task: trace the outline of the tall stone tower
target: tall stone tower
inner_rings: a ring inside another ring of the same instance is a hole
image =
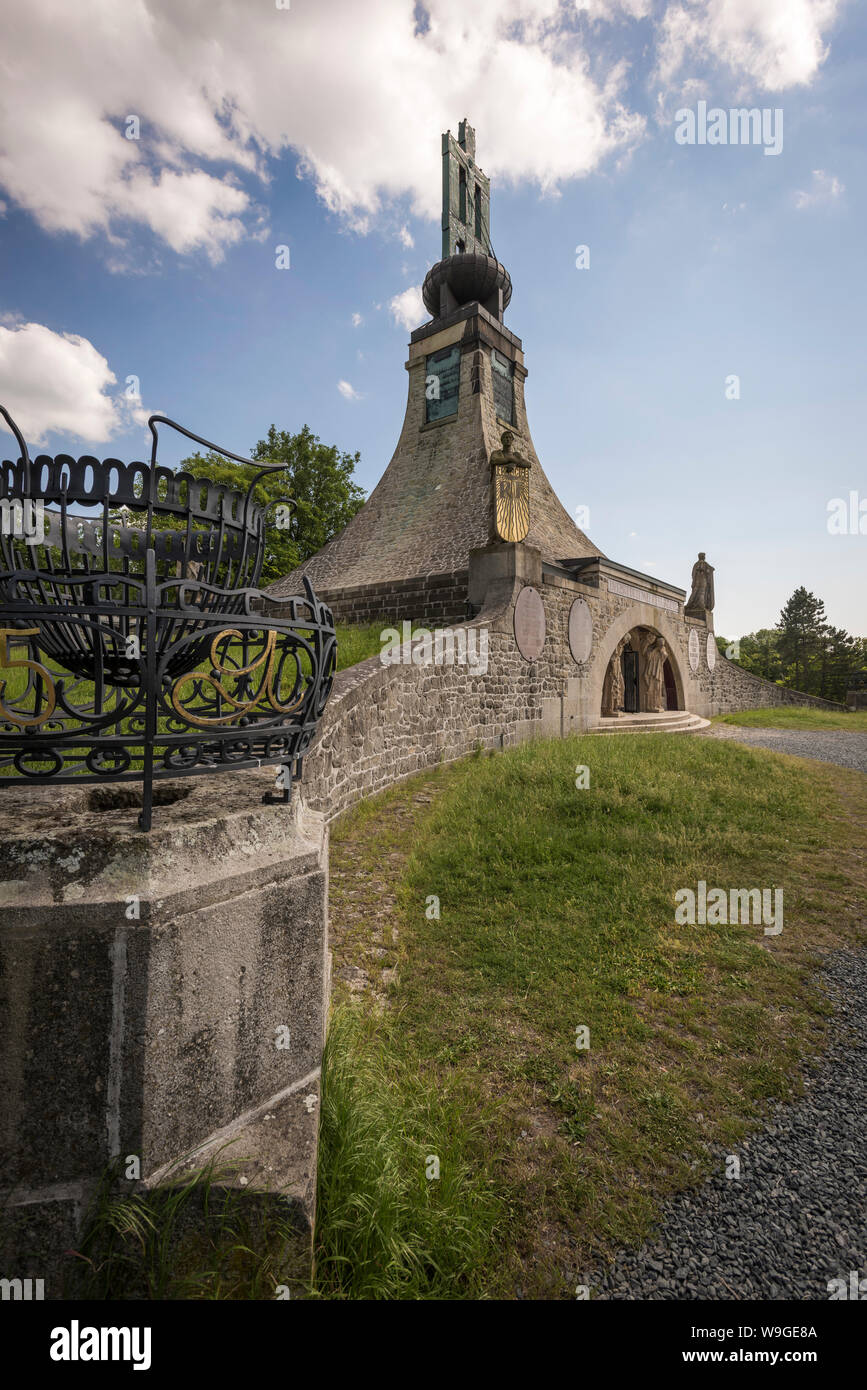
[[[294,593],[304,573],[341,621],[407,618],[426,624],[466,618],[469,553],[492,540],[491,455],[528,464],[521,477],[529,480],[529,528],[525,541],[541,551],[543,561],[559,562],[602,554],[573,522],[554,493],[534,450],[524,403],[525,364],[521,341],[502,322],[512,294],[511,276],[494,254],[491,240],[490,183],[475,161],[475,131],[464,119],[456,141],[449,130],[442,137],[443,175],[442,259],[429,270],[421,290],[431,320],[412,332],[406,368],[409,374],[408,400],[402,431],[392,460],[370,497],[349,524],[302,567],[272,586],[273,594]]]

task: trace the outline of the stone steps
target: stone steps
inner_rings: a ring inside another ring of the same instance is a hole
[[[686,711],[670,711],[658,713],[645,713],[623,714],[617,718],[603,717],[587,731],[596,734],[611,734],[653,732],[680,733],[689,733],[708,727],[710,721]]]

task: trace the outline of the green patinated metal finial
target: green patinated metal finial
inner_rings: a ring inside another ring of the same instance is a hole
[[[475,132],[467,120],[460,121],[457,141],[448,130],[442,137],[443,175],[442,259],[458,254],[475,252],[488,255],[493,254],[490,236],[490,181],[475,162]]]

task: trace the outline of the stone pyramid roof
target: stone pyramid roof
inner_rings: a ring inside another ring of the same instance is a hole
[[[371,495],[349,524],[301,567],[270,587],[275,596],[297,591],[302,574],[308,576],[318,593],[467,569],[470,550],[489,543],[490,454],[501,447],[501,434],[508,426],[514,434],[514,451],[530,462],[530,527],[526,542],[538,547],[547,562],[602,554],[573,521],[554,493],[536,454],[525,415],[521,343],[476,302],[455,326],[461,349],[459,408],[455,418],[425,423],[425,358],[443,336],[436,321],[415,333],[410,348],[408,400],[403,428],[391,462]],[[515,423],[498,418],[493,395],[490,350],[496,342],[501,350],[507,346],[515,363]]]

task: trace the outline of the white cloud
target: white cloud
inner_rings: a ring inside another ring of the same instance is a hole
[[[409,249],[413,248],[415,244],[414,239],[405,223],[400,229],[398,234],[400,242],[405,248]]]
[[[729,69],[744,89],[749,83],[763,90],[774,91],[809,83],[829,52],[823,35],[837,16],[840,0],[684,0],[668,5],[661,22],[658,43],[657,74],[662,83],[669,86],[686,65],[694,66],[706,58]]]
[[[795,205],[799,210],[814,206],[833,203],[842,196],[845,191],[845,185],[835,176],[821,169],[812,171],[812,182],[809,190],[798,190],[795,195]]]
[[[417,25],[413,0],[379,0],[374,9],[355,0],[321,0],[279,11],[276,6],[224,3],[203,7],[200,0],[132,0],[120,6],[97,0],[62,6],[55,0],[10,0],[14,15],[0,95],[0,185],[48,231],[110,237],[114,267],[124,266],[123,240],[141,226],[179,254],[201,253],[218,262],[240,238],[265,235],[260,200],[273,173],[268,157],[295,154],[299,177],[310,178],[324,204],[357,231],[368,231],[379,215],[438,217],[441,180],[439,133],[467,114],[479,130],[479,162],[496,181],[530,182],[549,195],[611,158],[616,166],[643,138],[647,118],[627,106],[628,64],[595,45],[590,53],[578,18],[634,25],[652,11],[650,0],[475,0],[425,0],[426,26]],[[826,55],[826,35],[840,0],[671,0],[655,25],[661,83],[680,81],[682,68],[704,57],[774,89],[809,81]],[[140,139],[125,139],[125,122],[133,114],[140,122]],[[406,222],[398,220],[398,238],[408,247],[413,243]]]
[[[389,303],[389,310],[394,321],[405,329],[411,331],[430,318],[422,300],[421,287],[417,285],[408,287],[401,292],[392,297]]]
[[[104,442],[133,423],[146,423],[147,413],[139,401],[128,400],[120,390],[112,396],[109,389],[118,382],[108,363],[89,340],[77,335],[55,332],[41,324],[27,323],[10,328],[0,325],[0,379],[3,383],[3,402],[21,430],[29,445],[42,446],[51,430],[95,443]]]
[[[616,20],[645,18],[650,14],[652,6],[651,0],[575,0],[576,10],[586,13],[589,19],[610,22]]]
[[[324,0],[286,10],[228,4],[209,6],[205,24],[199,0],[134,0],[120,7],[94,0],[61,7],[52,0],[17,0],[14,45],[0,91],[0,119],[5,127],[0,179],[10,196],[50,231],[124,236],[134,224],[144,225],[178,253],[202,249],[215,260],[243,235],[266,171],[265,157],[294,150],[302,176],[312,179],[323,202],[355,228],[366,230],[390,199],[408,199],[414,213],[436,218],[441,183],[439,133],[467,112],[480,131],[480,162],[495,177],[532,180],[545,189],[586,172],[642,134],[643,119],[621,106],[622,75],[594,78],[579,42],[566,23],[575,17],[556,0],[479,0],[470,10],[459,0],[426,0],[430,27],[417,35],[412,0],[379,0],[374,13],[356,0]],[[140,120],[140,139],[126,140],[123,130],[130,114]],[[413,242],[405,223],[398,235],[407,247]]]
[[[359,400],[363,397],[347,380],[340,380],[337,384],[337,388],[341,395],[347,400],[352,401]]]
[[[352,313],[351,320],[352,324],[355,328],[361,326],[363,322],[363,317],[361,313],[356,311]]]

